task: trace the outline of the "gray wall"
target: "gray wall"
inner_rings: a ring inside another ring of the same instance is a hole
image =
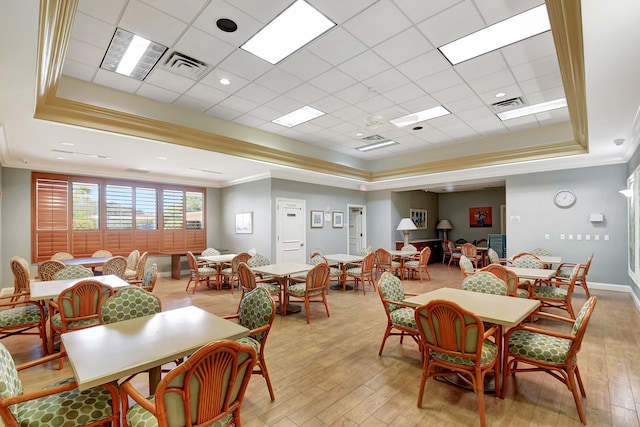
[[[410,209],[425,209],[427,212],[427,229],[423,230],[414,230],[409,233],[409,240],[433,239],[438,237],[438,233],[435,227],[439,218],[439,203],[437,194],[424,192],[419,190],[414,191],[394,192],[391,194],[393,207],[391,218],[391,223],[394,243],[390,249],[395,249],[395,241],[404,241],[404,233],[395,229],[402,218],[406,218],[410,216]]]
[[[482,239],[486,239],[488,234],[496,234],[500,233],[500,207],[505,204],[505,188],[491,188],[483,190],[451,193],[443,193],[439,194],[439,209],[440,219],[448,219],[451,223],[454,229],[448,231],[448,236],[449,240],[455,241],[461,238],[465,239],[470,242]],[[469,212],[469,208],[476,207],[492,207],[492,227],[470,227]]]
[[[631,284],[627,271],[626,251],[627,245],[627,227],[626,198],[617,191],[626,186],[627,169],[625,165],[614,165],[512,176],[506,179],[507,230],[507,254],[512,255],[538,247],[548,248],[554,255],[562,256],[563,261],[578,262],[586,262],[590,253],[595,252],[589,275],[590,281],[613,284]],[[575,205],[570,208],[562,209],[555,206],[553,199],[556,192],[564,188],[573,190],[578,198]],[[591,223],[588,216],[592,213],[604,213],[605,222],[600,223]],[[579,233],[583,237],[581,241],[576,240]],[[601,240],[595,241],[594,235],[599,235]],[[574,240],[568,240],[569,234],[573,234]],[[560,234],[565,234],[565,240],[560,239]],[[609,241],[604,240],[605,235],[609,235]],[[549,234],[549,240],[545,240],[545,234]],[[591,240],[586,241],[586,235],[590,236]]]
[[[367,245],[371,245],[375,248],[381,247],[388,248],[395,244],[395,227],[391,227],[395,218],[399,223],[399,215],[397,210],[392,205],[392,192],[389,190],[380,190],[366,193],[367,219]]]
[[[21,256],[29,261],[31,257],[31,171],[27,170],[10,168],[2,168],[2,247],[0,265],[2,272],[2,287],[13,287],[13,275],[10,269],[10,261],[12,256]],[[32,265],[31,272],[35,276],[37,268]]]

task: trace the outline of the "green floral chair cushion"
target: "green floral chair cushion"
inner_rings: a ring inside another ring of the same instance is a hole
[[[539,269],[543,268],[543,264],[537,257],[530,255],[523,255],[513,260],[512,263],[514,267],[525,268],[530,268]]]
[[[201,275],[212,275],[216,274],[216,269],[211,267],[205,267],[199,267],[198,269],[198,273]],[[229,274],[231,273],[231,269],[229,267]]]
[[[88,319],[77,321],[67,322],[67,328],[76,328],[88,325],[99,324],[99,318],[94,318],[92,319]],[[51,324],[59,330],[62,328],[62,323],[60,313],[55,313],[57,314],[52,315],[50,321],[51,319]]]
[[[0,327],[6,327],[17,326],[32,323],[36,323],[41,321],[41,313],[38,307],[32,304],[24,306],[20,306],[5,310],[0,311]]]
[[[485,365],[491,362],[497,357],[498,353],[498,348],[496,344],[490,341],[486,340],[482,343],[481,360],[481,365]],[[453,356],[443,353],[437,351],[431,350],[430,352],[433,357],[444,361],[458,364],[463,365],[467,365],[471,366],[474,365],[474,360],[472,359],[459,356]]]
[[[158,427],[158,422],[156,417],[146,410],[141,405],[137,404],[129,409],[126,415],[126,421],[130,427]],[[229,414],[224,418],[215,423],[211,424],[211,427],[226,427],[233,417],[233,414]],[[155,397],[151,396],[148,400],[151,402],[155,402]]]
[[[463,255],[461,255],[459,261],[460,268],[466,273],[472,273],[476,270],[473,264],[470,259]]]
[[[529,294],[528,290],[522,288],[518,288],[516,291],[516,296],[519,298],[529,298]]]
[[[551,285],[540,285],[534,287],[534,296],[540,298],[563,300],[567,300],[568,289],[564,287],[558,287]]]
[[[462,283],[462,289],[465,290],[481,293],[507,296],[507,286],[504,281],[501,280],[492,273],[484,271],[480,271],[475,274],[466,277]]]
[[[261,287],[266,289],[270,294],[279,294],[280,290],[280,286],[278,283],[274,282],[263,282],[261,283],[257,283],[257,287]]]
[[[201,256],[215,256],[220,255],[220,252],[214,248],[206,248],[201,254]]]
[[[122,289],[104,302],[100,310],[100,315],[103,323],[108,324],[125,320],[149,315],[159,313],[161,309],[160,299],[156,296],[145,290],[137,287],[131,287]]]
[[[380,279],[378,285],[383,298],[387,300],[400,302],[404,300],[404,289],[402,283],[398,277],[390,274],[383,274]],[[385,303],[386,308],[390,315],[395,311],[402,308],[401,306],[386,302]],[[412,328],[416,329],[416,325],[414,315],[415,311],[411,309],[411,316],[413,319],[413,324]],[[402,318],[402,315],[398,316]]]
[[[240,306],[238,322],[241,325],[251,330],[256,329],[269,323],[273,313],[273,301],[267,290],[261,287],[257,288],[246,294],[241,301]],[[265,331],[252,337],[260,343],[265,335]],[[259,354],[259,346],[256,352]]]
[[[360,276],[362,272],[362,268],[360,267],[353,267],[346,269],[346,274],[351,275]]]
[[[271,261],[266,257],[260,254],[257,254],[253,256],[247,261],[248,266],[253,268],[254,267],[269,265],[271,264]]]
[[[395,325],[417,330],[417,327],[415,317],[415,310],[411,308],[405,307],[400,307],[389,313],[391,321]]]
[[[567,339],[555,337],[525,330],[517,330],[510,335],[508,345],[509,352],[530,359],[548,363],[558,364],[562,364],[566,363],[567,354],[572,345],[572,341]]]

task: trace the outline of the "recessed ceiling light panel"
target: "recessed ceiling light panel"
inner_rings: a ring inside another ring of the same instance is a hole
[[[306,106],[301,108],[290,113],[280,117],[272,121],[272,122],[289,128],[313,119],[320,116],[327,114],[323,112],[308,106]]]
[[[337,25],[314,8],[302,0],[298,0],[240,47],[272,64],[277,63],[331,28]]]
[[[403,127],[411,125],[420,122],[428,120],[450,114],[450,112],[445,108],[441,106],[437,106],[432,108],[407,115],[391,120],[389,121],[398,127]]]
[[[399,144],[395,141],[386,139],[388,140],[386,140],[380,141],[375,143],[355,148],[358,150],[364,152],[389,146]]]
[[[544,4],[497,23],[459,39],[438,48],[443,55],[454,65],[489,52],[550,30],[550,25],[546,5]]]
[[[128,76],[143,81],[167,49],[167,47],[141,37],[120,28],[117,28],[100,66],[100,68]]]
[[[503,112],[497,113],[497,116],[503,121],[511,119],[539,113],[556,109],[562,108],[567,106],[566,98],[561,98],[554,100],[545,102],[524,107]]]

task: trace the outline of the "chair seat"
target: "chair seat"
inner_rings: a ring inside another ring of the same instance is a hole
[[[49,427],[53,425],[72,425],[76,426],[85,425],[112,416],[112,409],[110,404],[112,396],[108,389],[102,386],[98,386],[82,392],[77,388],[57,394],[36,399],[21,403],[12,409],[20,423],[20,427]],[[74,381],[70,378],[49,386],[51,387]]]
[[[330,267],[330,276],[335,276],[342,275],[342,271],[340,268],[334,267]]]
[[[554,299],[562,300],[566,300],[567,296],[567,289],[562,287],[551,286],[543,285],[535,286],[534,291],[534,297]]]
[[[243,337],[236,340],[236,342],[237,342],[244,345],[248,345],[252,347],[256,352],[256,354],[260,354],[260,349],[261,345],[259,341],[249,336],[245,337]]]
[[[0,327],[9,327],[38,322],[42,320],[39,308],[34,305],[29,305],[25,306],[21,306],[1,311],[0,312]]]
[[[493,361],[498,355],[498,348],[496,344],[490,341],[485,340],[482,345],[481,360],[481,365],[485,365]],[[463,365],[473,366],[475,362],[471,359],[457,356],[453,356],[443,353],[431,350],[431,355],[435,358],[447,362]]]
[[[265,288],[271,294],[275,294],[280,292],[280,285],[277,283],[263,282],[265,283],[258,283],[257,286]]]
[[[519,298],[529,298],[529,293],[526,289],[518,288],[516,291],[516,296]]]
[[[217,271],[215,268],[207,267],[199,267],[198,270],[199,274],[202,275],[213,275],[217,273]]]
[[[415,260],[411,261],[407,261],[404,263],[405,267],[408,267],[417,268],[420,264],[418,260]]]
[[[354,267],[346,269],[346,274],[351,275],[357,275],[357,276],[361,275],[362,271],[362,268],[360,267]]]
[[[391,321],[394,325],[402,326],[403,327],[417,330],[417,327],[415,319],[415,310],[407,307],[401,307],[396,309],[389,313]]]
[[[289,294],[291,294],[297,296],[303,296],[305,295],[306,287],[306,283],[298,283],[300,284],[289,285],[287,292]],[[309,295],[318,295],[322,293],[322,289],[317,289],[310,292],[309,291]]]
[[[509,338],[508,347],[510,353],[523,357],[547,363],[558,364],[565,364],[568,352],[573,341],[567,339],[541,334],[525,330],[517,330],[512,333]]]
[[[137,276],[137,270],[127,268],[125,271],[124,275],[124,279],[127,280],[135,279]]]
[[[67,327],[71,329],[72,328],[76,328],[89,325],[98,324],[100,320],[97,318],[93,318],[89,319],[81,320],[79,321],[67,322]],[[52,325],[60,330],[62,328],[62,324],[61,320],[60,313],[55,313],[57,314],[52,315],[51,320]]]
[[[232,268],[230,267],[229,267],[221,270],[221,274],[227,275],[231,275],[233,272]]]

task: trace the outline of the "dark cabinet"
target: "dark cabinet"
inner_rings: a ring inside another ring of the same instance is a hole
[[[413,245],[420,251],[425,247],[430,247],[431,251],[431,255],[428,263],[441,262],[443,254],[442,251],[442,241],[439,239],[428,239],[426,240],[422,240],[410,241],[409,243]],[[404,246],[404,242],[400,241],[396,241],[396,250],[400,250]]]

